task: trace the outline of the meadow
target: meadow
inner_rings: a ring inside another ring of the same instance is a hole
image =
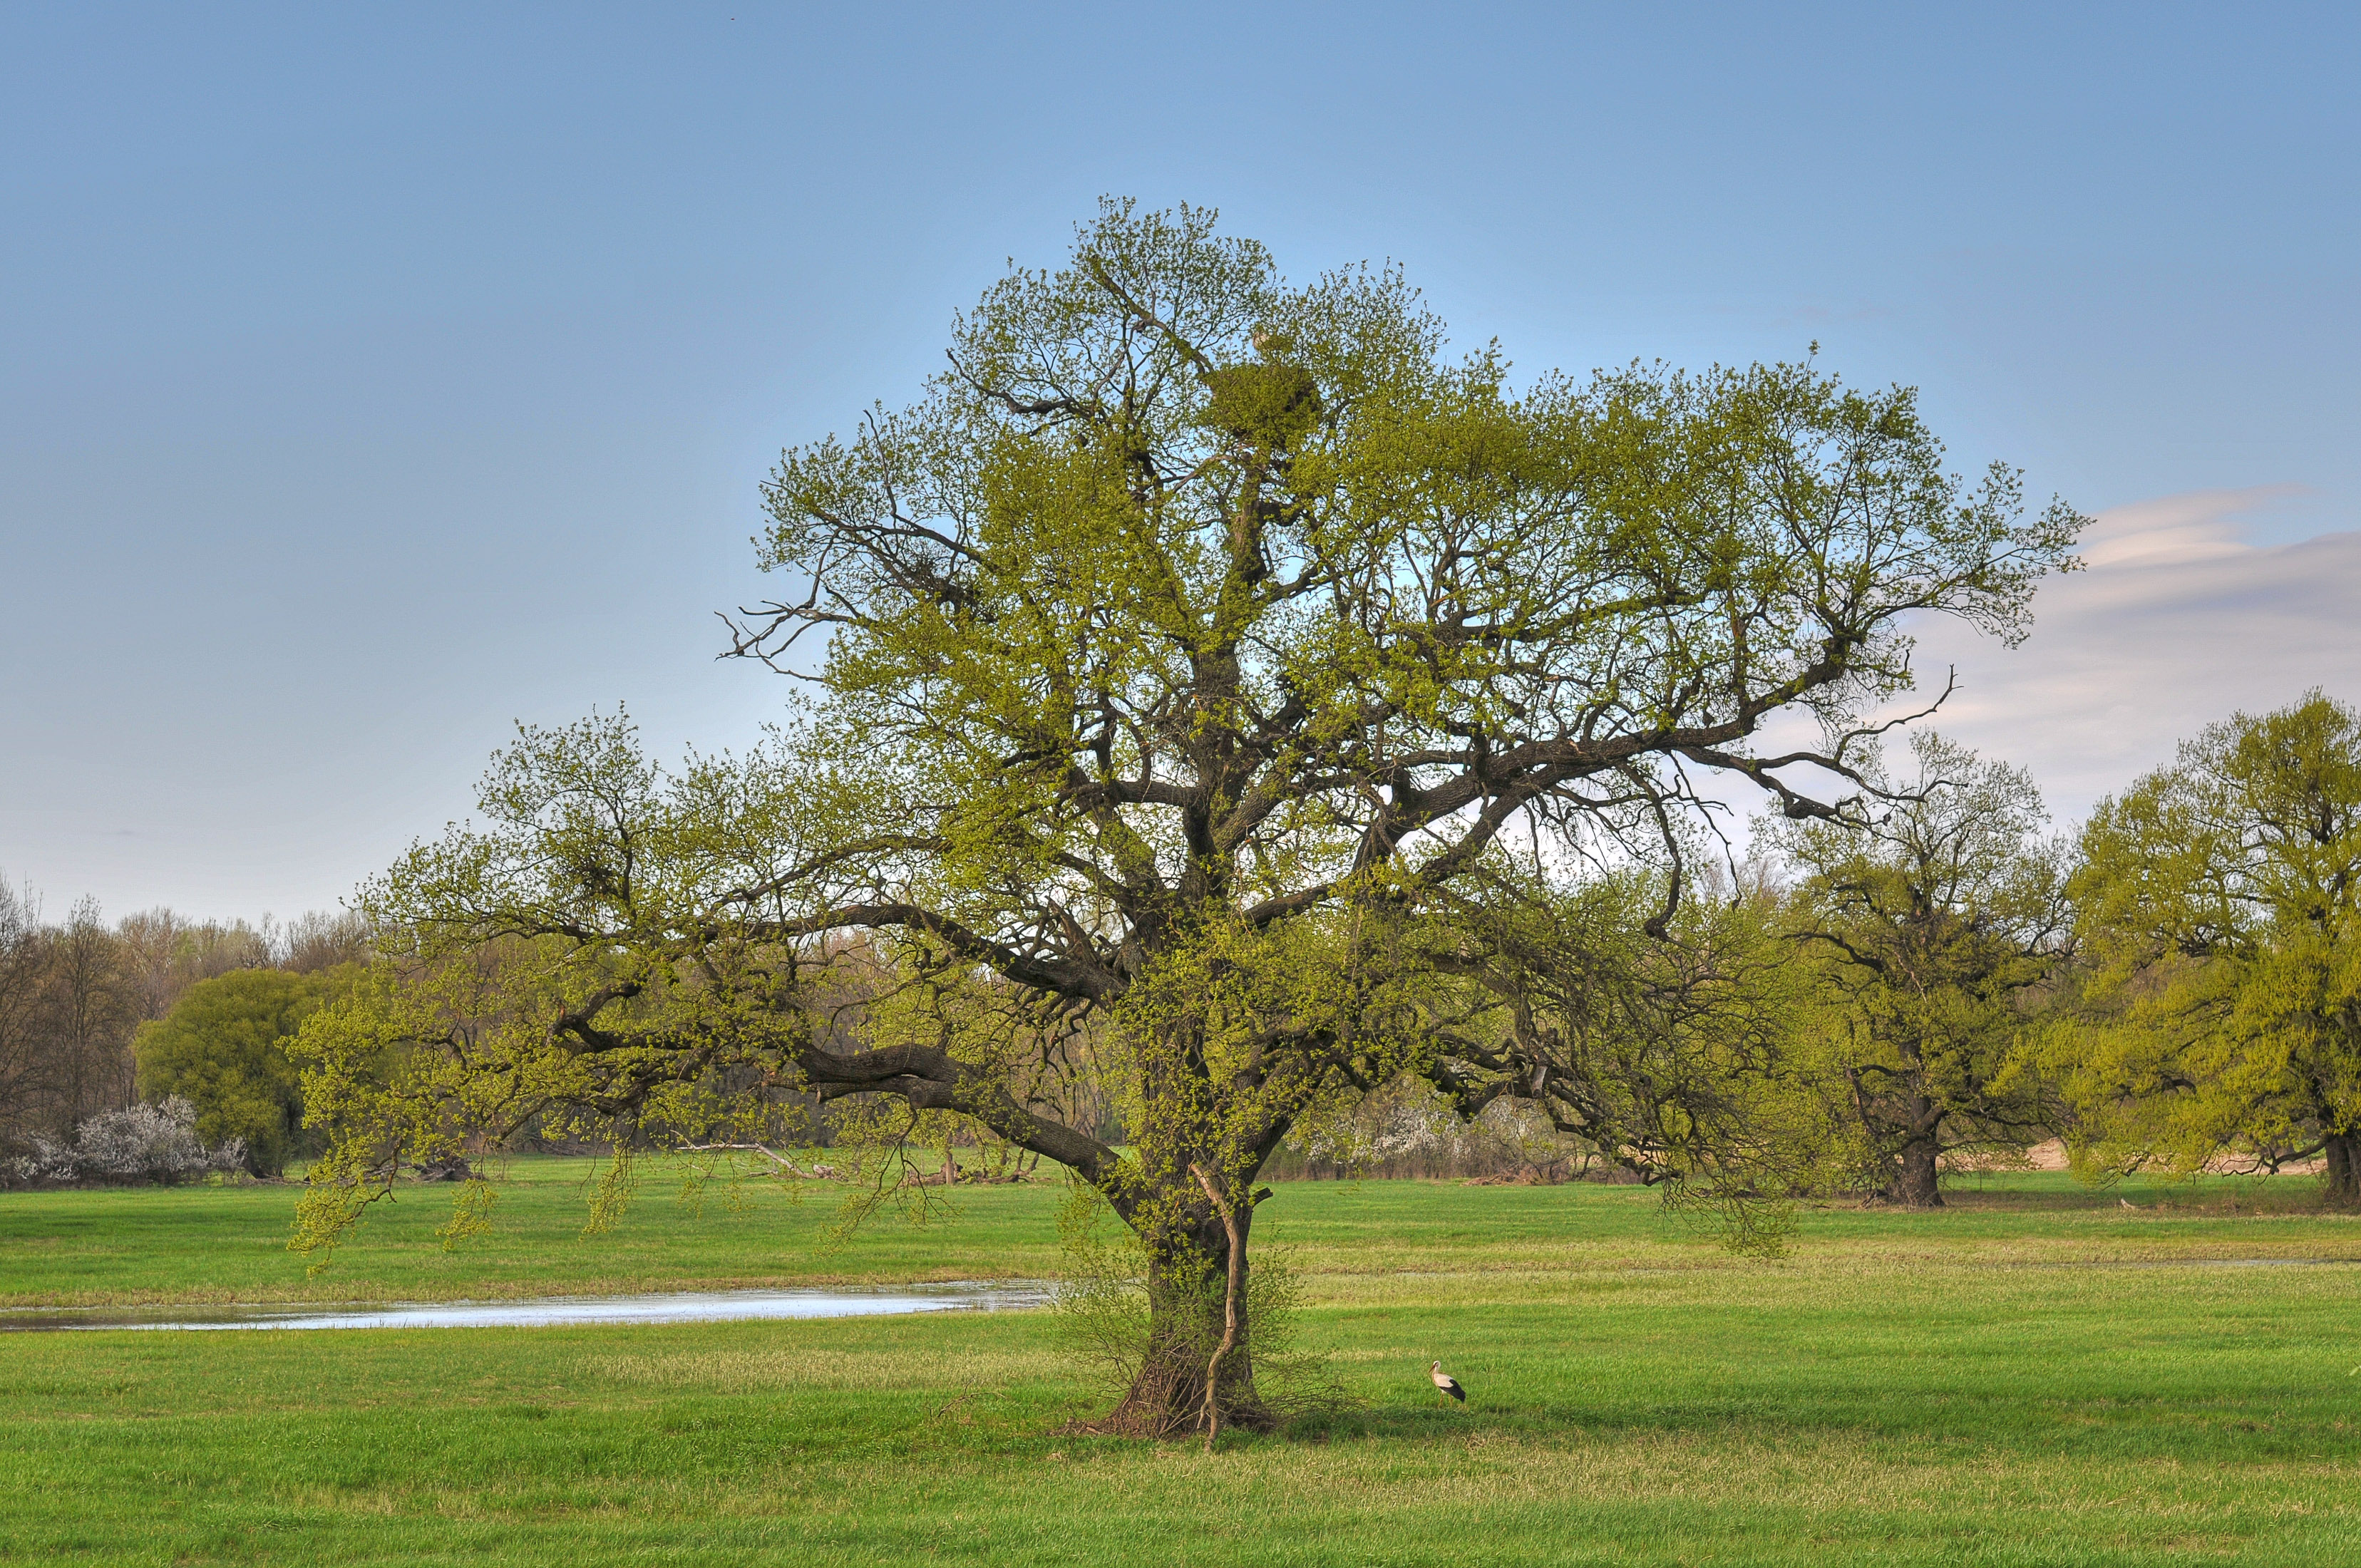
[[[0,1335],[0,1563],[2343,1563],[2361,1553],[2361,1220],[2315,1211],[2308,1180],[2081,1191],[2061,1175],[1974,1178],[1932,1214],[1842,1207],[1806,1212],[1793,1253],[1772,1262],[1732,1257],[1631,1188],[1286,1183],[1257,1215],[1257,1245],[1285,1251],[1309,1293],[1303,1329],[1366,1406],[1270,1437],[1225,1437],[1220,1450],[1060,1435],[1104,1404],[1041,1312],[740,1324],[270,1333],[95,1332]],[[761,1189],[684,1209],[659,1169],[615,1232],[582,1236],[586,1164],[520,1160],[506,1172],[492,1236],[447,1253],[434,1240],[448,1192],[408,1190],[317,1277],[283,1249],[293,1190],[267,1186],[0,1195],[0,1307],[177,1301],[419,1299],[660,1288],[1047,1276],[1056,1269],[1057,1184],[961,1191],[957,1214],[919,1230],[884,1216],[838,1243],[830,1203]],[[1438,1356],[1471,1388],[1467,1408],[1439,1408],[1423,1371]]]

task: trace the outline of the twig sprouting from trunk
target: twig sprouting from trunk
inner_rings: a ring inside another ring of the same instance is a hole
[[[1219,1409],[1217,1396],[1219,1366],[1236,1342],[1244,1255],[1244,1247],[1234,1211],[1202,1166],[1192,1163],[1190,1168],[1219,1214],[1228,1239],[1224,1311],[1224,1332],[1209,1362],[1206,1378],[1204,1414],[1206,1429],[1205,1452],[1212,1453],[1218,1431]]]

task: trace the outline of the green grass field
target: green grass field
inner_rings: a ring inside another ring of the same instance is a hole
[[[1305,1330],[1368,1406],[1279,1437],[1158,1445],[1057,1435],[1103,1402],[1063,1357],[1046,1313],[646,1327],[201,1334],[113,1332],[0,1336],[0,1563],[2290,1563],[2323,1568],[2361,1558],[2361,1220],[2309,1212],[2310,1183],[2237,1184],[2084,1194],[2059,1177],[1991,1179],[1933,1215],[1841,1209],[1810,1212],[1790,1258],[1732,1259],[1627,1188],[1290,1183],[1257,1216],[1257,1245],[1287,1248],[1311,1290]],[[0,1304],[451,1298],[780,1283],[1042,1276],[1054,1270],[1055,1185],[962,1193],[955,1220],[918,1232],[887,1220],[831,1248],[825,1201],[679,1211],[658,1173],[618,1232],[581,1238],[584,1165],[549,1160],[510,1171],[493,1239],[447,1255],[432,1240],[448,1197],[408,1192],[320,1277],[282,1249],[293,1192],[284,1187],[0,1195]],[[1473,1389],[1469,1408],[1438,1409],[1422,1372],[1438,1356]]]

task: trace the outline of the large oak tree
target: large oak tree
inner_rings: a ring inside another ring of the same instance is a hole
[[[1679,824],[1705,774],[1749,780],[1794,816],[1834,814],[1808,782],[1848,788],[1861,714],[1911,685],[1907,618],[1940,612],[2015,639],[2037,577],[2063,565],[2081,519],[2060,503],[2026,518],[2012,471],[1956,477],[1907,391],[1854,392],[1804,365],[1682,374],[1653,367],[1515,384],[1497,348],[1450,355],[1442,326],[1396,271],[1356,268],[1290,284],[1260,245],[1219,234],[1211,214],[1107,204],[1056,270],[1015,270],[955,323],[947,366],[916,403],[785,455],[768,483],[761,558],[792,590],[733,619],[733,652],[796,674],[806,690],[791,723],[758,755],[652,768],[619,721],[529,734],[488,781],[484,820],[416,850],[367,895],[388,955],[359,997],[306,1027],[312,1110],[337,1136],[311,1189],[315,1234],[332,1235],[406,1156],[467,1127],[512,1127],[561,1105],[684,1127],[729,1091],[779,1091],[949,1114],[1070,1168],[1142,1238],[1153,1310],[1150,1350],[1114,1426],[1159,1431],[1193,1420],[1252,1223],[1251,1178],[1301,1117],[1331,1097],[1417,1072],[1471,1106],[1502,1092],[1550,1098],[1560,1084],[1459,985],[1483,943],[1460,939],[1469,902],[1512,894],[1511,844],[1541,872],[1636,852],[1654,857],[1661,936],[1680,893]],[[1066,1113],[1056,1082],[1083,1044],[1121,1085],[1127,1149]],[[1248,1323],[1213,1392],[1224,1420],[1260,1420]],[[826,999],[853,953],[880,956],[894,983],[864,992],[857,1029]],[[1767,721],[1802,713],[1823,740],[1766,756],[1753,743]]]

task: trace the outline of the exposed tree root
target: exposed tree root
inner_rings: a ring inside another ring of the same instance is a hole
[[[1202,1432],[1205,1430],[1202,1367],[1174,1368],[1162,1375],[1144,1371],[1114,1410],[1095,1419],[1075,1420],[1058,1430],[1063,1435],[1113,1436],[1148,1439],[1170,1439]],[[1279,1428],[1282,1419],[1248,1388],[1244,1398],[1223,1401],[1218,1409],[1221,1428],[1267,1433]]]

